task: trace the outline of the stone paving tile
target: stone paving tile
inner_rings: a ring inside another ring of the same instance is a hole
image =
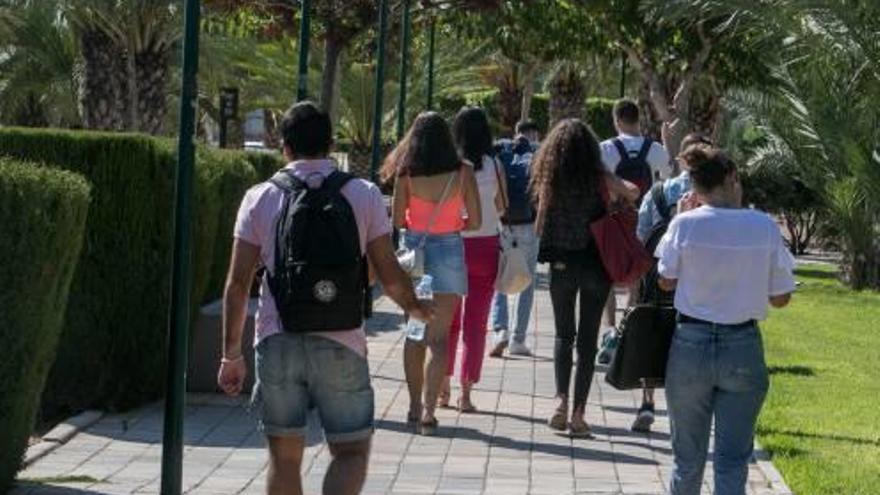
[[[605,385],[601,371],[595,376],[587,411],[593,429],[594,439],[574,439],[546,428],[546,419],[554,412],[553,335],[552,315],[547,290],[538,290],[528,343],[535,352],[535,358],[486,359],[483,378],[473,394],[479,414],[459,415],[455,410],[439,410],[440,435],[429,438],[414,435],[405,422],[409,400],[401,364],[403,337],[400,313],[386,300],[381,300],[368,327],[370,346],[368,357],[376,395],[376,432],[364,494],[498,494],[511,495],[542,494],[662,494],[669,478],[671,459],[668,421],[663,393],[657,395],[658,416],[654,434],[635,434],[628,429],[641,398],[636,392],[619,392]],[[162,404],[152,404],[129,413],[109,415],[22,472],[12,495],[53,495],[159,493],[162,425]],[[267,463],[265,443],[249,414],[245,398],[232,399],[213,395],[193,395],[188,398],[185,435],[184,490],[192,495],[264,494]],[[330,458],[315,420],[311,422],[303,464],[303,484],[307,493],[319,493]],[[749,472],[749,495],[776,495],[761,470],[753,464]],[[703,494],[711,494],[711,469],[709,465]]]

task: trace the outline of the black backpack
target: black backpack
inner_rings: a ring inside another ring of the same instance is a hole
[[[653,256],[660,241],[667,231],[673,216],[673,209],[676,205],[669,205],[666,200],[664,182],[658,182],[651,188],[651,198],[657,211],[661,218],[653,227],[645,242],[646,249]],[[671,306],[674,301],[674,292],[663,291],[658,284],[659,275],[657,271],[656,261],[651,270],[643,277],[640,292],[641,296],[640,301],[646,304],[655,304],[665,306]]]
[[[289,170],[283,170],[270,179],[271,183],[283,190],[285,194],[284,205],[276,224],[275,257],[274,269],[268,276],[268,284],[285,331],[296,333],[347,330],[360,327],[365,317],[369,317],[372,305],[368,284],[367,263],[360,246],[358,225],[351,205],[341,193],[341,189],[352,179],[351,175],[336,171],[324,179],[320,187],[312,189]]]
[[[623,143],[619,138],[611,140],[620,155],[621,159],[615,170],[615,174],[620,178],[638,186],[641,192],[639,202],[651,188],[654,181],[653,172],[647,161],[647,157],[653,144],[652,140],[648,138],[644,138],[644,142],[639,150],[630,152],[626,148]]]

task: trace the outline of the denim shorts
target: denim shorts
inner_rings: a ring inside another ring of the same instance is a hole
[[[447,294],[467,295],[467,273],[464,256],[464,248],[461,236],[457,233],[439,235],[429,234],[425,242],[424,272],[433,277],[433,292]],[[405,232],[401,239],[403,246],[410,249],[416,248],[425,234],[414,232]]]
[[[288,333],[283,333],[267,337],[256,346],[256,384],[253,392],[252,407],[258,416],[260,430],[267,436],[304,436],[309,408],[316,408],[323,426],[325,437],[330,443],[342,443],[362,440],[372,435],[374,424],[374,394],[370,381],[369,367],[366,359],[338,342],[322,337]]]

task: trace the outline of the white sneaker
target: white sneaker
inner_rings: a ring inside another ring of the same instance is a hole
[[[523,343],[512,341],[509,346],[509,352],[511,355],[524,356],[532,356],[532,351]]]

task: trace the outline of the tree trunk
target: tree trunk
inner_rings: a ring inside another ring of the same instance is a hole
[[[537,66],[537,64],[524,64],[523,71],[523,85],[521,106],[520,119],[522,121],[530,120],[532,101],[535,93]]]
[[[521,114],[522,91],[518,83],[515,70],[508,73],[501,74],[498,81],[499,97],[499,115],[503,134],[511,135]]]
[[[280,139],[278,132],[278,122],[275,114],[271,109],[263,108],[264,136],[263,143],[266,148],[274,150],[279,150],[281,146]]]
[[[701,133],[709,137],[716,143],[720,136],[721,102],[722,94],[713,77],[704,77],[700,82],[691,98],[692,98],[691,110],[689,119],[692,124],[691,126],[693,131]]]
[[[642,117],[640,124],[642,134],[658,141],[662,139],[661,133],[663,122],[658,116],[650,97],[650,88],[644,78],[639,86],[638,106],[639,105]]]
[[[323,109],[330,115],[335,115],[334,94],[339,65],[339,61],[343,46],[332,34],[332,32],[328,32],[324,42],[324,69],[322,73],[320,103]]]
[[[576,68],[570,64],[562,64],[554,73],[550,82],[549,116],[551,129],[558,121],[568,118],[582,118],[585,104],[585,88],[582,80]]]
[[[120,129],[122,124],[120,109],[121,93],[125,86],[120,86],[118,75],[124,72],[124,66],[120,68],[120,62],[124,60],[124,53],[111,38],[99,30],[86,29],[80,35],[83,65],[79,91],[79,101],[84,128],[110,131]]]
[[[154,42],[135,55],[135,62],[137,81],[137,130],[152,135],[160,135],[164,133],[167,119],[167,90],[169,74],[170,53],[168,48],[163,44]]]

